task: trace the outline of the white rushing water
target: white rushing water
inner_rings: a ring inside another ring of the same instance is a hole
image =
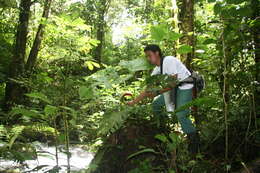
[[[0,160],[0,171],[2,171],[8,169],[16,169],[17,172],[25,172],[33,169],[37,167],[38,166],[42,166],[41,170],[36,170],[32,171],[32,173],[36,172],[38,173],[42,173],[47,171],[55,167],[56,166],[55,151],[55,147],[53,146],[48,146],[41,144],[40,144],[37,150],[39,154],[37,160],[30,160],[25,162],[24,167],[26,164],[29,168],[22,168],[22,166],[12,161],[2,160]],[[71,156],[70,159],[71,171],[74,172],[79,172],[83,170],[86,170],[88,166],[93,158],[93,153],[87,151],[83,149],[79,146],[71,146],[70,149]],[[64,153],[60,152],[59,151],[58,156],[59,166],[62,168],[58,171],[62,173],[66,172],[67,166],[67,155]]]

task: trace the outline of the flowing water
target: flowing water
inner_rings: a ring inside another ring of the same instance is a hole
[[[31,160],[27,161],[23,164],[16,163],[12,161],[4,160],[0,160],[0,172],[4,172],[9,169],[19,173],[22,172],[30,171],[30,172],[34,173],[36,172],[41,173],[48,172],[54,168],[55,168],[56,164],[55,153],[55,146],[48,146],[43,144],[39,144],[39,146],[37,150],[39,154],[38,153],[38,158],[35,160]],[[71,156],[70,159],[70,168],[71,172],[83,172],[88,166],[93,158],[93,153],[87,151],[83,149],[79,146],[71,146],[70,149]],[[65,153],[59,152],[58,155],[59,171],[60,173],[67,172],[67,156]],[[42,169],[36,170],[32,170],[36,167],[40,168]],[[59,146],[62,147],[64,146]]]

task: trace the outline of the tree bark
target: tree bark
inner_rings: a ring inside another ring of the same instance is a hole
[[[188,45],[192,47],[192,52],[191,52],[187,54],[183,54],[181,55],[181,59],[185,64],[188,69],[191,69],[191,63],[194,56],[194,0],[181,0],[181,3],[179,4],[180,14],[179,12],[180,29],[182,32],[183,36],[180,40],[180,42],[183,46],[183,44]]]
[[[96,9],[98,9],[98,17],[96,27],[97,27],[96,38],[99,42],[99,43],[94,52],[94,57],[97,62],[100,63],[102,62],[102,53],[104,44],[105,34],[105,27],[106,25],[105,16],[109,8],[110,2],[110,0],[100,0],[100,3],[97,5],[100,6]]]
[[[39,51],[43,37],[44,31],[44,29],[46,25],[45,23],[40,23],[38,27],[38,29],[34,40],[33,45],[30,52],[25,68],[26,71],[29,72],[32,70],[35,65]],[[45,0],[43,12],[42,16],[42,20],[46,20],[44,22],[48,19],[49,15],[50,8],[52,0]]]
[[[104,18],[104,12],[103,9],[99,15],[99,17],[97,27],[97,35],[96,37],[99,42],[95,50],[95,60],[99,63],[101,63],[102,55],[103,45],[105,33],[104,32],[104,27],[105,23]]]
[[[178,18],[179,14],[179,10],[177,4],[177,0],[172,0],[172,16],[173,20],[172,24],[173,30],[174,32],[178,33],[180,32],[179,27],[179,20]],[[173,55],[174,55],[178,58],[180,59],[181,58],[179,54],[176,53],[177,49],[178,48],[180,44],[179,39],[177,40],[173,43]]]
[[[5,95],[5,105],[3,109],[8,110],[13,103],[19,103],[21,97],[20,97],[23,92],[22,90],[23,90],[18,83],[11,80],[16,78],[22,75],[24,71],[25,60],[26,52],[26,47],[28,30],[29,18],[30,14],[31,0],[21,0],[20,6],[19,23],[18,22],[16,37],[12,61],[9,67],[9,71],[8,76],[9,80],[6,84]]]
[[[195,45],[194,26],[194,12],[195,14],[194,5],[195,5],[194,0],[181,0],[177,2],[180,10],[179,14],[179,18],[180,26],[179,28],[183,35],[182,39],[181,37],[180,40],[180,44],[183,45],[188,45],[192,47],[192,51],[189,53],[180,55],[180,58],[184,63],[189,70],[193,69],[192,68],[192,60],[194,59],[195,49]],[[198,123],[199,125],[198,107],[197,106],[193,106],[192,109],[192,114],[194,117],[196,126]],[[193,90],[193,98],[197,98],[197,92],[195,88]]]

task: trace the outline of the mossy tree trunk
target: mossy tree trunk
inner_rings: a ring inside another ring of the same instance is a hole
[[[42,40],[43,40],[44,29],[46,25],[45,23],[40,23],[38,27],[36,35],[31,49],[29,55],[27,62],[26,61],[26,55],[27,39],[30,16],[30,8],[33,2],[30,0],[22,0],[20,4],[20,8],[19,21],[17,28],[16,38],[13,55],[11,63],[9,67],[9,73],[8,77],[9,79],[6,85],[5,94],[5,101],[4,110],[9,111],[14,104],[18,104],[22,103],[23,99],[23,95],[27,89],[13,79],[19,80],[19,77],[24,77],[25,73],[30,73],[35,65],[38,55]],[[45,0],[43,12],[42,16],[42,20],[47,20],[49,16],[49,13],[52,0]]]
[[[46,25],[45,23],[40,23],[38,27],[38,28],[35,39],[34,40],[33,45],[28,58],[25,68],[26,71],[29,72],[32,70],[35,65],[38,55],[42,40],[43,40],[44,30],[44,29]],[[50,8],[52,0],[45,0],[43,13],[42,16],[42,20],[44,20],[44,22],[48,19],[49,15]]]
[[[9,80],[6,84],[5,95],[5,104],[4,108],[5,110],[9,110],[10,108],[14,103],[19,104],[21,100],[21,96],[23,92],[23,88],[16,82],[15,82],[11,79],[16,79],[24,73],[25,60],[26,52],[27,39],[29,22],[30,10],[31,4],[32,4],[31,0],[21,0],[20,5],[20,9],[19,20],[17,28],[15,43],[14,48],[13,55],[11,63],[9,67],[9,72],[8,76]]]
[[[110,2],[110,0],[100,0],[100,3],[98,3],[98,8],[97,6],[98,14],[96,26],[97,29],[96,34],[96,38],[99,42],[95,50],[94,49],[94,54],[95,60],[99,63],[103,62],[102,61],[102,55],[105,39],[105,31],[106,25],[105,16],[109,8]]]
[[[195,44],[194,29],[194,0],[179,0],[178,3],[179,9],[179,13],[180,31],[182,32],[183,36],[180,40],[181,45],[188,45],[192,47],[192,51],[186,54],[182,54],[181,56],[181,60],[184,62],[188,69],[190,69],[192,60],[194,57],[194,48]]]

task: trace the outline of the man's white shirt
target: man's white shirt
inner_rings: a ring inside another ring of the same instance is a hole
[[[165,56],[163,62],[163,74],[172,75],[177,75],[178,80],[181,81],[189,77],[191,74],[190,72],[182,62],[178,59],[173,56]],[[174,106],[171,100],[170,95],[170,91],[163,93],[166,107],[167,111],[170,112],[174,111]],[[185,90],[186,89],[191,89],[193,86],[193,84],[184,84],[180,86],[179,85],[179,89]],[[151,74],[152,75],[156,75],[161,73],[161,68],[160,66],[156,66]]]

